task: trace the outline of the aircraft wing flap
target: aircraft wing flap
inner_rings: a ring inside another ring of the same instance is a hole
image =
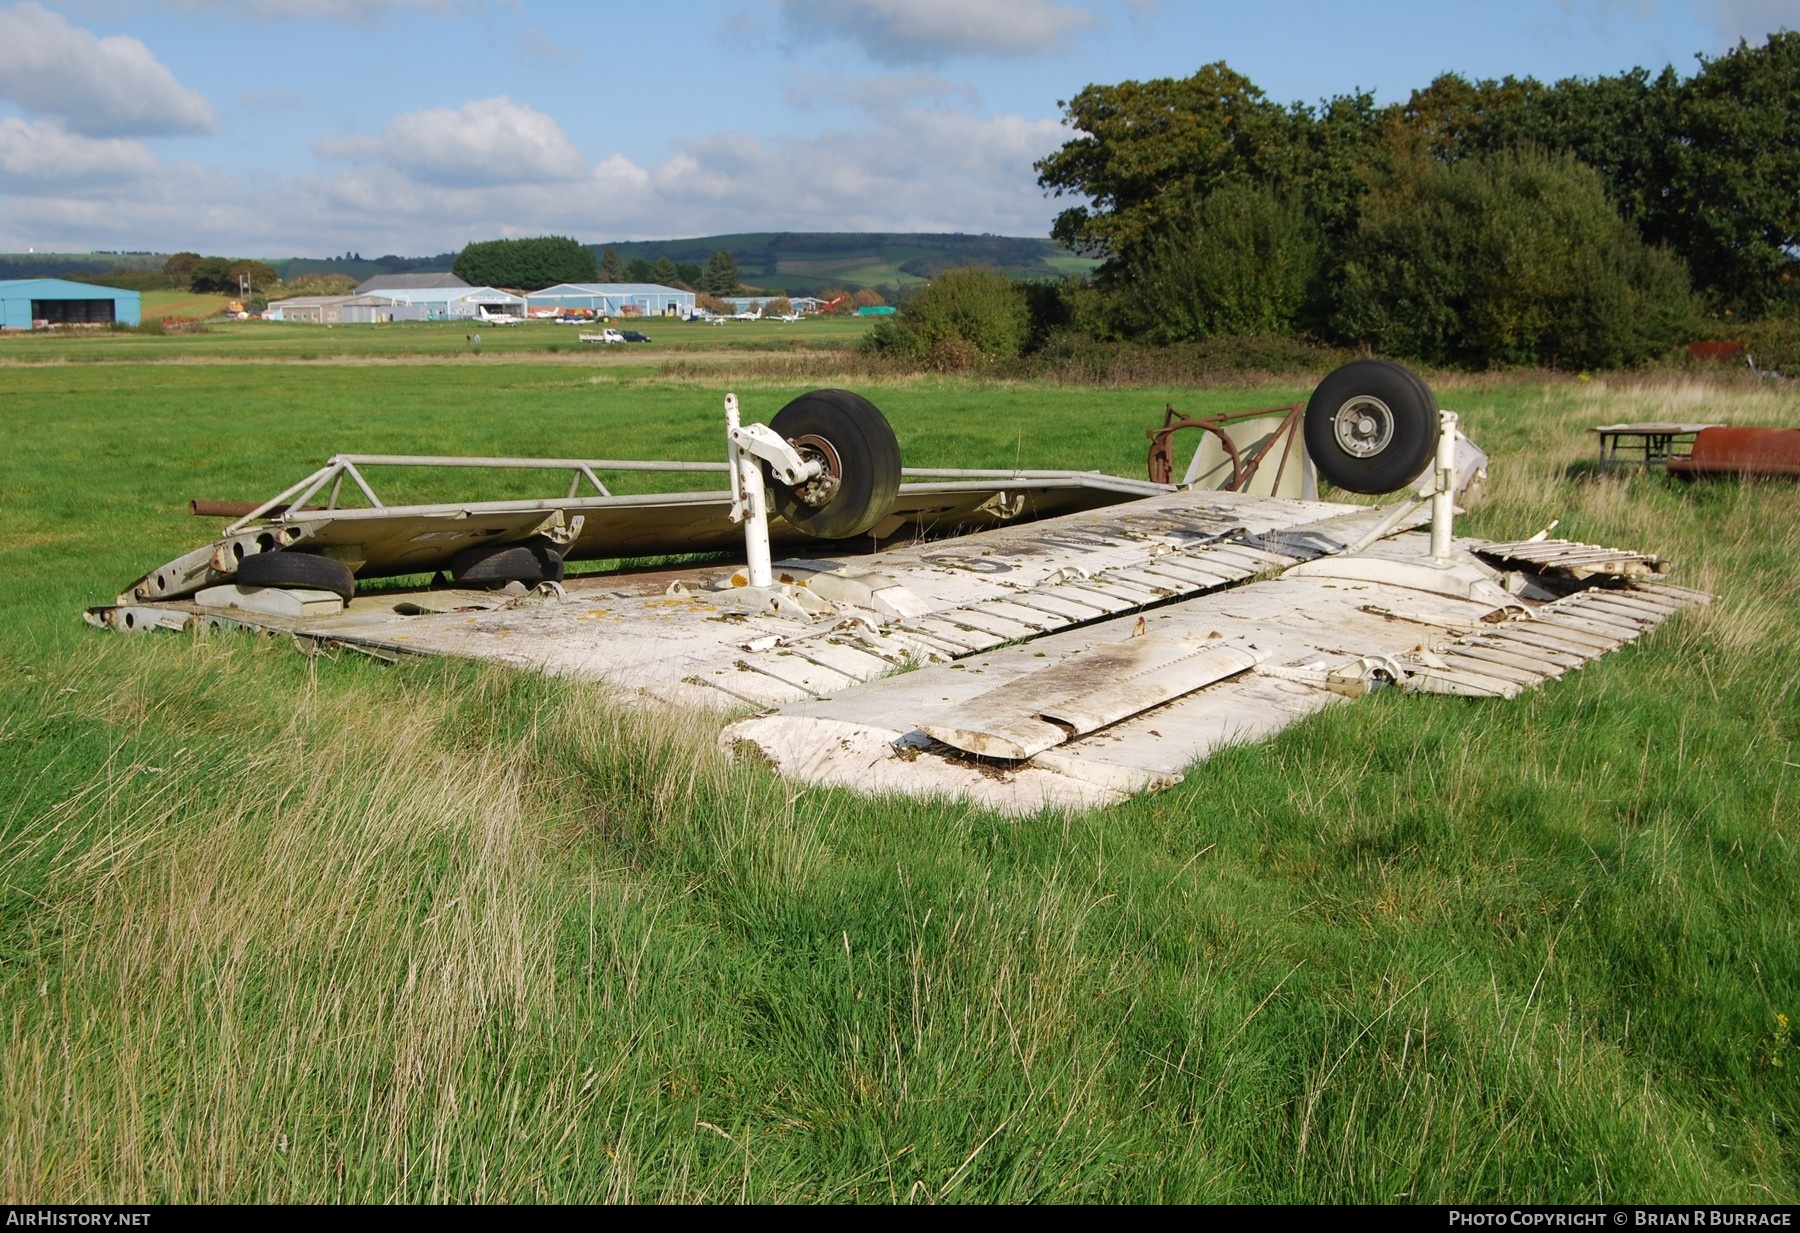
[[[1090,647],[984,693],[920,726],[927,735],[965,753],[1022,760],[1249,668],[1267,657],[1265,652],[1243,643],[1212,642],[1190,637],[1138,636]]]

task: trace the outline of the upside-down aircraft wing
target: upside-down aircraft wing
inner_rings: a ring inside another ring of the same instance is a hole
[[[1453,537],[1447,522],[1456,442],[1446,429],[1433,501],[1379,507],[1062,472],[912,473],[869,505],[880,514],[851,537],[826,541],[804,537],[805,504],[768,518],[763,579],[753,543],[746,566],[719,559],[496,585],[472,580],[495,561],[543,562],[723,551],[747,542],[729,518],[741,513],[746,491],[613,495],[598,476],[624,465],[602,460],[406,460],[421,465],[518,463],[572,474],[567,498],[385,507],[362,472],[397,460],[345,455],[237,519],[213,541],[151,572],[87,619],[118,630],[249,628],[289,634],[305,649],[349,648],[377,656],[454,655],[607,683],[633,700],[716,712],[724,739],[804,781],[968,798],[1008,811],[1095,805],[1177,782],[1190,765],[1224,744],[1262,737],[1317,710],[1383,687],[1508,699],[1630,641],[1705,594],[1670,585],[1655,556],[1539,537],[1505,544]],[[762,447],[791,455],[752,484],[790,464],[808,435],[776,431]],[[369,498],[360,509],[331,508],[345,481]],[[332,571],[392,584],[329,590]],[[1345,435],[1353,448],[1369,436],[1358,405]],[[741,466],[736,453],[728,464],[674,464],[714,472]],[[306,566],[280,586],[280,565]]]

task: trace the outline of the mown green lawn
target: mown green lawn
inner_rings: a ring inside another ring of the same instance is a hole
[[[228,321],[208,324],[202,333],[155,335],[132,330],[10,332],[0,338],[0,363],[51,363],[242,361],[353,359],[410,361],[455,359],[465,364],[517,355],[605,365],[655,364],[670,357],[701,353],[828,351],[853,347],[872,327],[871,318],[833,317],[786,322],[771,320],[687,323],[673,318],[613,322],[614,327],[638,329],[652,338],[648,344],[583,344],[578,336],[602,328],[536,321],[507,326],[482,325],[471,322],[412,322],[333,326],[257,321]]]
[[[760,417],[819,379],[782,379],[755,349],[668,376],[651,361],[592,363],[420,330],[438,358],[380,364],[392,344],[335,343],[311,361],[251,322],[204,336],[0,343],[0,1005],[0,1201],[873,1201],[1788,1202],[1799,1197],[1800,862],[1800,496],[1792,482],[1675,486],[1654,475],[1592,476],[1589,425],[1670,416],[1800,425],[1795,387],[1656,380],[1440,379],[1438,392],[1496,457],[1493,485],[1464,523],[1474,533],[1522,537],[1560,516],[1559,535],[1664,552],[1719,601],[1514,704],[1391,695],[1361,700],[1194,768],[1180,787],[1103,812],[1009,820],[960,806],[801,788],[718,752],[708,723],[621,708],[600,688],[454,663],[306,659],[273,639],[101,634],[78,612],[209,533],[186,499],[266,497],[338,450],[715,458],[725,388]],[[891,416],[910,462],[1095,467],[1135,476],[1165,401],[1194,413],[1276,405],[1305,395],[1297,382],[1204,391],[895,378],[858,384]]]

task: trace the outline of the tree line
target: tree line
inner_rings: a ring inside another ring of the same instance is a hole
[[[457,256],[451,270],[469,284],[513,288],[529,292],[564,283],[652,283],[716,295],[733,294],[743,289],[736,260],[725,249],[716,250],[706,267],[667,258],[622,260],[613,248],[605,248],[597,261],[592,249],[569,237],[543,237],[481,241],[466,245]]]
[[[1636,364],[1705,329],[1707,319],[1781,316],[1800,306],[1800,33],[1776,33],[1762,47],[1743,43],[1682,78],[1672,68],[1545,84],[1528,77],[1472,82],[1446,74],[1393,107],[1378,108],[1366,92],[1327,99],[1317,107],[1278,104],[1222,61],[1184,78],[1088,86],[1062,105],[1075,137],[1036,164],[1040,186],[1052,195],[1084,198],[1056,216],[1053,238],[1102,262],[1090,290],[1066,294],[1053,310],[1087,333],[1168,342],[1242,333],[1301,335],[1441,364]]]

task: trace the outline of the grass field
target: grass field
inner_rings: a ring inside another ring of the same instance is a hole
[[[797,321],[731,321],[721,325],[658,318],[634,324],[652,339],[648,344],[583,344],[578,335],[598,328],[531,322],[508,326],[488,326],[465,322],[386,323],[379,325],[327,326],[256,321],[230,321],[211,324],[200,334],[152,335],[129,331],[11,331],[0,337],[0,364],[57,363],[331,360],[464,361],[526,356],[603,365],[645,366],[646,371],[673,355],[684,357],[706,352],[780,352],[849,349],[872,328],[872,319],[821,316]]]
[[[1796,386],[1677,379],[1439,378],[1439,393],[1495,457],[1494,484],[1463,524],[1473,533],[1522,536],[1561,516],[1560,535],[1661,551],[1719,602],[1514,704],[1376,695],[1212,760],[1172,791],[1097,813],[1004,820],[971,808],[804,789],[724,757],[706,725],[617,707],[603,689],[452,663],[306,659],[274,640],[103,635],[77,614],[209,531],[181,512],[188,497],[260,498],[341,450],[715,457],[723,389],[763,415],[817,379],[846,338],[821,338],[805,383],[778,377],[757,344],[618,359],[537,351],[538,327],[486,332],[480,358],[441,331],[296,333],[248,323],[197,337],[8,340],[0,350],[0,996],[0,1201],[685,1201],[1784,1202],[1800,1201],[1800,920],[1800,496],[1791,482],[1678,486],[1644,473],[1593,477],[1589,425],[1663,416],[1800,426]],[[1165,400],[1193,413],[1285,403],[1306,393],[1293,382],[1204,391],[896,378],[860,384],[891,417],[911,461],[960,465],[1097,466],[1135,476]]]
[[[183,291],[152,291],[141,293],[140,300],[141,317],[145,322],[174,317],[206,319],[223,313],[232,297],[223,295],[194,293]]]

